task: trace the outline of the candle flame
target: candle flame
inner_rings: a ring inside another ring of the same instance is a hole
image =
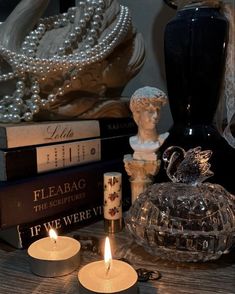
[[[51,228],[49,231],[49,235],[50,237],[54,242],[55,244],[56,242],[58,237],[57,234],[55,230]]]
[[[105,242],[105,249],[104,260],[106,269],[106,273],[107,275],[109,271],[110,271],[112,259],[111,249],[110,242],[108,237],[106,237]]]

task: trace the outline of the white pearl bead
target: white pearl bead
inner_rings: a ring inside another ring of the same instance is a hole
[[[71,44],[69,40],[64,40],[64,44],[66,47],[71,45],[69,44]]]
[[[41,99],[41,107],[44,108],[45,108],[48,102],[46,99]]]
[[[6,107],[2,105],[0,105],[0,114],[4,114],[6,111]]]
[[[103,9],[101,7],[97,7],[99,8],[96,8],[95,12],[99,15],[102,15],[103,13]]]
[[[4,95],[3,97],[3,101],[6,105],[7,104],[11,103],[12,99],[12,96],[8,95]]]
[[[87,38],[88,44],[92,45],[96,42],[95,41],[93,37],[89,37]]]
[[[25,114],[24,112],[23,119],[26,121],[32,121],[33,117],[32,113],[30,112],[26,112]]]
[[[78,3],[78,7],[83,8],[85,8],[85,4],[86,6],[85,2],[81,1]]]
[[[35,94],[39,94],[40,93],[40,89],[38,85],[33,85],[31,88],[32,93]]]
[[[38,105],[32,104],[31,106],[30,104],[30,109],[32,112],[32,114],[35,114],[39,112],[39,110],[40,110]]]
[[[55,29],[60,27],[60,25],[58,21],[55,21],[54,24],[53,24]]]
[[[91,16],[94,12],[94,8],[90,6],[87,8],[87,11]]]
[[[75,33],[71,33],[70,32],[69,37],[71,41],[75,41],[76,39],[76,34]]]
[[[21,90],[25,89],[25,85],[23,81],[18,81],[16,84],[16,88]]]
[[[9,115],[7,114],[3,114],[2,119],[3,124],[4,123],[8,123],[9,121]]]
[[[93,20],[97,22],[101,22],[101,16],[96,14],[95,16],[94,14]]]
[[[56,96],[54,94],[50,94],[47,99],[49,103],[54,103],[56,100]]]
[[[9,105],[7,109],[9,113],[16,114],[20,114],[20,110],[14,105],[10,104],[12,105]]]
[[[105,6],[105,1],[101,0],[99,0],[98,3],[99,7],[103,8],[104,10]]]
[[[23,105],[23,101],[20,97],[16,97],[14,100],[14,105],[18,106],[22,106]]]
[[[90,18],[91,18],[89,13],[84,13],[84,18],[86,22],[89,22]]]
[[[79,22],[79,23],[81,27],[81,28],[85,28],[86,26],[86,21],[83,19],[82,18]]]
[[[41,99],[39,95],[35,94],[34,93],[31,97],[31,101],[34,103],[39,104],[41,101]]]
[[[64,94],[64,89],[60,87],[60,89],[59,87],[57,93],[59,96],[63,96]]]
[[[80,26],[76,26],[74,29],[77,35],[78,34],[82,34],[82,28]]]
[[[15,123],[19,123],[21,119],[19,114],[13,114],[12,118],[11,119],[12,122]]]

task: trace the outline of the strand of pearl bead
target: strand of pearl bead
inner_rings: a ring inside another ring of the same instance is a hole
[[[71,86],[71,80],[76,78],[76,73],[74,76],[74,68],[77,68],[76,72],[79,73],[83,67],[104,59],[121,41],[125,36],[131,24],[131,19],[129,13],[128,8],[121,6],[118,20],[115,26],[110,33],[92,48],[87,47],[87,49],[80,53],[70,54],[66,56],[54,56],[53,58],[45,59],[36,58],[22,54],[17,54],[0,46],[0,51],[6,60],[11,60],[11,65],[14,69],[14,73],[10,73],[6,76],[2,75],[0,78],[5,80],[16,77],[22,76],[26,73],[32,73],[46,76],[51,71],[55,71],[62,70],[66,68],[72,72],[64,81],[62,86],[54,90],[54,94],[49,94],[47,99],[42,99],[39,95],[40,91],[38,81],[35,77],[31,87],[32,95],[28,100],[23,100],[24,93],[19,91],[18,86],[12,96],[13,104],[3,104],[0,110],[0,121],[7,122],[18,122],[21,120],[29,121],[33,119],[33,115],[39,111],[43,107],[47,107],[49,103],[54,103],[57,97],[63,95],[65,89]],[[37,40],[42,37],[49,25],[41,22],[38,27],[40,32],[34,32],[31,36],[37,36]],[[56,21],[58,17],[53,17],[53,21],[50,17],[50,23]],[[94,26],[98,26],[96,22]]]
[[[118,21],[116,29],[113,29],[104,41],[104,48],[103,52],[100,52],[95,56],[86,59],[86,65],[99,61],[110,53],[117,44],[117,43],[122,41],[120,40],[124,37],[123,32],[126,36],[126,33],[130,26],[131,22],[128,9],[124,7],[122,7],[123,11],[124,12],[119,14],[122,16]],[[70,86],[70,84],[68,84],[68,80],[66,80],[63,86],[57,89],[57,93],[53,96],[53,100],[57,98],[57,96],[62,96],[64,93],[65,88]],[[72,64],[73,67],[77,68],[80,63],[78,64]],[[109,46],[106,46],[107,42],[111,42]],[[74,77],[73,75],[73,79],[77,77],[76,76]],[[115,32],[115,36],[114,38],[114,34]],[[70,79],[72,76],[71,74]]]
[[[25,40],[22,45],[22,53],[28,56],[35,57],[36,57],[36,53],[38,45],[43,36],[46,32],[46,31],[50,30],[54,28],[62,27],[66,26],[69,22],[73,24],[75,17],[76,7],[70,9],[67,13],[60,14],[56,16],[45,19],[47,20],[41,19],[38,26],[35,30],[34,30],[27,36],[26,36]]]
[[[83,52],[73,54],[70,54],[66,57],[64,61],[66,64],[68,61],[70,66],[72,61],[72,66],[77,66],[81,65],[81,62],[86,62],[86,66],[98,60],[103,59],[108,56],[113,49],[120,43],[125,36],[128,29],[129,29],[131,22],[131,20],[128,9],[125,7],[121,7],[120,17],[119,20],[116,25],[111,32],[96,45],[91,49]],[[60,59],[57,59],[58,62],[60,62]]]
[[[16,64],[13,58],[12,59],[13,55],[12,52],[0,46],[0,54],[1,58],[7,62],[8,64],[14,68],[14,67]],[[11,80],[17,77],[18,76],[16,72],[14,71],[11,72],[2,74],[1,76],[0,74],[0,82],[2,81],[6,81]]]
[[[14,53],[13,59],[15,60],[17,65],[20,64],[19,68],[22,68],[22,66],[27,66],[26,70],[29,72],[32,72],[36,74],[45,74],[45,72],[54,71],[61,67],[65,67],[70,68],[76,66],[81,67],[89,65],[101,59],[104,59],[121,41],[126,34],[127,29],[129,29],[131,23],[130,19],[131,20],[128,9],[125,7],[121,6],[120,14],[119,19],[116,25],[108,35],[104,38],[96,45],[91,49],[86,50],[79,53],[70,54],[66,56],[53,56],[53,58],[45,59],[36,58],[28,57],[24,55],[18,55]]]
[[[115,36],[115,41],[120,41],[121,37],[120,39],[116,38],[117,31],[119,36],[120,37],[122,32],[124,32],[123,28],[128,26],[129,21],[128,16],[129,13],[126,7],[121,6],[121,10],[118,22],[112,31],[98,44],[93,48],[84,52],[75,54],[70,54],[66,57],[64,55],[62,59],[60,56],[55,56],[52,58],[47,59],[43,59],[28,57],[23,54],[19,55],[6,49],[5,52],[8,58],[8,59],[12,57],[16,66],[18,66],[18,68],[22,68],[22,66],[26,66],[26,71],[30,71],[30,67],[35,74],[37,72],[42,73],[44,68],[35,67],[35,61],[39,65],[45,65],[52,66],[52,70],[54,71],[53,64],[54,67],[61,66],[62,61],[66,67],[67,61],[69,64],[67,65],[68,67],[73,66],[86,65],[84,63],[90,55],[96,55],[95,57],[106,55],[111,51],[109,46],[112,41],[113,46],[116,46],[112,40]],[[74,63],[71,63],[72,58],[75,58]],[[125,11],[127,14],[123,15]],[[42,23],[39,27],[41,28]],[[4,48],[1,49],[4,51]],[[11,77],[11,74],[8,76]],[[97,56],[96,51],[98,54]],[[90,62],[87,63],[90,64]],[[18,65],[21,64],[21,66]],[[17,61],[18,58],[18,63]]]
[[[39,106],[42,102],[39,95],[38,95],[40,91],[39,84],[36,80],[31,81],[31,85],[30,89],[27,89],[23,78],[16,83],[16,89],[12,95],[4,95],[0,102],[0,121],[6,123],[17,123],[22,120],[27,121],[31,121],[34,114],[39,112],[40,107]],[[30,95],[31,92],[31,98],[27,100],[23,99],[26,94]]]

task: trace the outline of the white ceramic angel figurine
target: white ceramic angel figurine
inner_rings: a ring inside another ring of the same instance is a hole
[[[167,102],[167,97],[165,93],[159,89],[152,87],[147,86],[139,89],[135,91],[131,98],[130,103],[130,108],[132,112],[134,120],[138,126],[138,132],[136,136],[130,137],[130,144],[133,150],[135,151],[133,155],[133,159],[142,160],[157,160],[156,152],[162,144],[168,135],[167,132],[159,135],[157,131],[157,124],[160,118],[160,112],[161,106]]]

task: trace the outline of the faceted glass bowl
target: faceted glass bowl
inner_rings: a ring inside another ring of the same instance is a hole
[[[221,186],[216,184],[204,183],[197,185],[190,185],[182,183],[162,183],[160,184],[154,184],[138,197],[129,210],[125,219],[127,229],[135,239],[137,243],[141,245],[150,253],[165,259],[186,262],[194,262],[211,260],[219,258],[223,253],[228,253],[234,243],[235,235],[235,197],[228,192]]]

